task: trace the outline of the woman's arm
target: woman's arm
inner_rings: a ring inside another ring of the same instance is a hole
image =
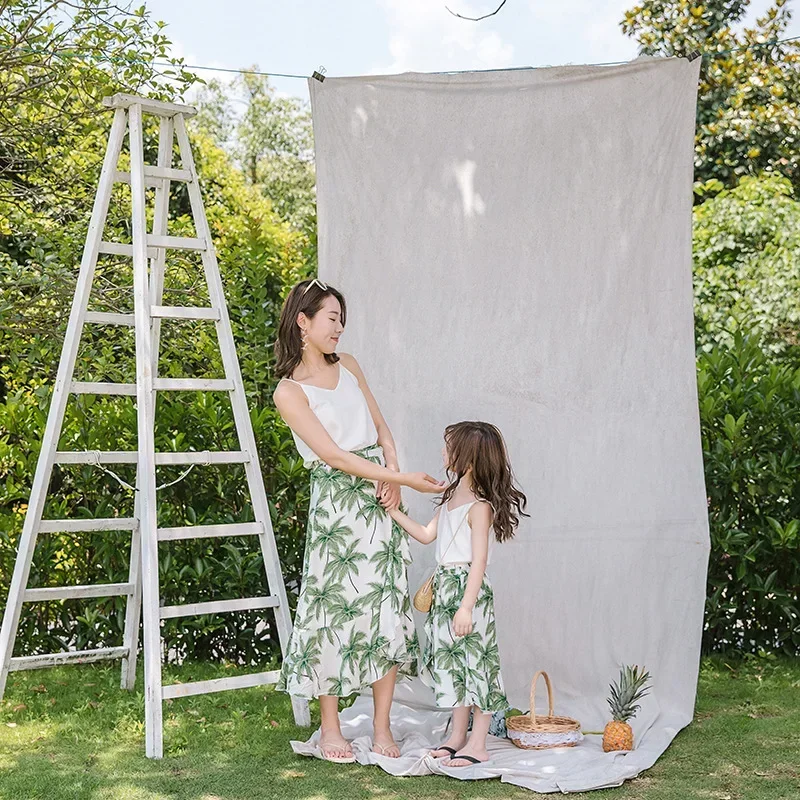
[[[472,612],[482,584],[485,572],[488,555],[489,531],[492,519],[492,510],[488,503],[478,502],[468,511],[468,521],[471,528],[471,541],[472,559],[464,594],[460,606],[453,619],[453,628],[456,635],[460,636],[469,634],[473,628]]]
[[[340,358],[347,368],[357,377],[359,385],[366,399],[374,423],[378,433],[378,443],[383,449],[386,464],[388,468],[399,471],[395,440],[386,421],[359,365],[354,356],[346,353],[339,353]]]
[[[423,544],[429,544],[435,540],[437,536],[438,522],[440,508],[438,508],[435,513],[433,518],[427,525],[423,525],[411,519],[404,513],[398,509],[394,509],[389,511],[390,516],[411,536]]]
[[[309,406],[307,397],[300,386],[287,381],[279,383],[273,395],[273,399],[281,416],[286,423],[308,446],[320,459],[333,468],[341,470],[355,476],[377,481],[385,481],[408,486],[422,492],[437,493],[442,490],[442,484],[434,478],[424,473],[402,473],[391,470],[338,447]]]

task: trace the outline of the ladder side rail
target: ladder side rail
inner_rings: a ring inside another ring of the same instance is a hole
[[[48,491],[56,449],[61,432],[83,326],[114,180],[114,174],[121,149],[126,127],[125,111],[119,108],[115,113],[103,163],[98,187],[86,236],[80,268],[52,395],[28,506],[19,545],[0,635],[0,699],[3,696],[19,622],[24,593],[28,579],[39,527]]]

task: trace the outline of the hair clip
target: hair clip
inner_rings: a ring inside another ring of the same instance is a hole
[[[328,291],[328,286],[315,277],[305,289],[303,294],[305,295],[311,288],[315,283],[324,291]]]

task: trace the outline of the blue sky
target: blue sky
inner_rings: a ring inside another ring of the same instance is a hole
[[[636,56],[636,44],[621,33],[619,24],[626,10],[636,5],[636,0],[508,0],[498,15],[478,23],[455,19],[444,6],[473,17],[495,9],[500,0],[280,0],[143,0],[155,17],[168,23],[166,34],[174,41],[174,51],[190,63],[239,69],[257,64],[260,70],[305,74],[324,64],[329,76],[396,73],[407,71],[463,70],[627,60]],[[272,82],[280,92],[308,99],[305,81],[275,78]],[[752,0],[748,22],[771,5],[770,0]],[[800,20],[794,19],[787,35],[800,35]],[[201,76],[227,78],[224,74],[202,71]]]

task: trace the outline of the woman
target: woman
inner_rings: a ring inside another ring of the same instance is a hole
[[[273,395],[277,409],[292,432],[298,450],[311,472],[311,498],[301,587],[290,643],[276,688],[298,697],[319,697],[321,717],[321,748],[325,759],[345,763],[355,761],[349,742],[342,736],[338,715],[338,698],[372,686],[374,702],[373,751],[393,758],[400,755],[389,726],[389,714],[397,675],[415,675],[419,646],[412,618],[406,572],[410,559],[406,535],[387,513],[399,507],[401,484],[426,493],[442,492],[443,485],[424,472],[400,473],[394,440],[354,356],[335,352],[346,322],[346,303],[340,292],[316,279],[297,284],[288,295],[282,310],[275,349],[277,374],[282,378]]]

